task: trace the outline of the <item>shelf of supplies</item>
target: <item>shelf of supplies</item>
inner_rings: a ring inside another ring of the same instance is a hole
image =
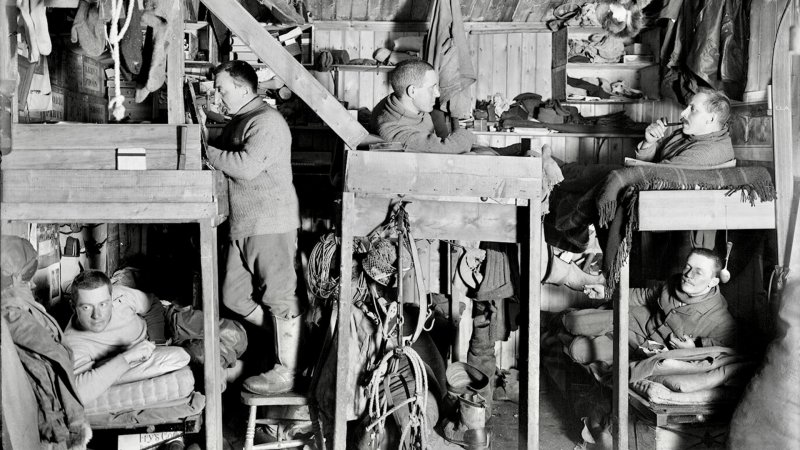
[[[649,61],[647,62],[610,63],[567,63],[567,69],[579,69],[602,70],[631,70],[638,71],[650,67],[657,66],[658,64]]]
[[[379,65],[381,66],[369,65],[333,65],[332,68],[339,71],[362,72],[389,72],[393,70],[395,66]]]
[[[633,131],[621,130],[598,132],[597,133],[587,132],[578,133],[574,132],[562,132],[552,131],[544,135],[539,129],[531,129],[536,131],[527,134],[523,129],[516,128],[520,131],[511,132],[503,131],[504,132],[473,131],[473,134],[494,137],[501,136],[531,138],[557,138],[566,137],[589,138],[632,138],[643,139],[643,131]]]

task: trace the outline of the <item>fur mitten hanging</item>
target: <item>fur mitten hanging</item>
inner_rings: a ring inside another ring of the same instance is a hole
[[[596,16],[601,25],[611,36],[624,39],[635,37],[640,32],[644,25],[644,18],[640,8],[637,4],[635,0],[598,0],[596,7]]]
[[[104,22],[100,14],[99,8],[97,3],[90,4],[87,0],[81,0],[75,17],[71,31],[71,41],[80,45],[87,55],[94,57],[101,55],[105,50],[107,40],[105,26]]]
[[[147,0],[145,4],[145,8],[140,21],[152,29],[152,39],[148,39],[145,45],[144,63],[140,75],[147,75],[143,83],[137,83],[135,100],[138,104],[144,101],[151,92],[155,92],[163,85],[166,79],[166,69],[167,51],[169,44],[169,29],[172,18],[173,0]]]

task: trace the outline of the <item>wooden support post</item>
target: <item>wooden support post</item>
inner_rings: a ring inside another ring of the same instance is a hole
[[[345,109],[338,100],[327,91],[309,72],[284,49],[282,45],[263,28],[239,3],[228,0],[202,0],[207,8],[216,16],[239,38],[248,45],[261,60],[266,61],[269,66],[286,85],[312,108],[317,115],[337,133],[348,147],[355,148],[369,134]]]
[[[12,32],[16,26],[17,7],[15,2],[8,0],[0,0],[0,36],[5,36],[0,45],[0,153],[7,155],[12,149],[11,124],[16,121],[16,96],[18,72],[17,65],[17,53],[16,36]],[[12,40],[6,37],[13,37]]]
[[[352,292],[352,286],[349,268],[352,267],[353,237],[352,231],[354,216],[349,213],[354,207],[354,194],[350,192],[343,192],[342,205],[342,217],[340,257],[342,273],[346,275],[340,277],[340,292],[338,304],[337,333],[337,354],[335,402],[336,406],[334,418],[333,450],[342,450],[346,449],[347,429],[346,412],[352,401],[352,395],[350,391],[349,370],[349,346]]]
[[[542,290],[541,285],[542,273],[540,253],[542,250],[541,205],[540,188],[534,198],[529,200],[528,215],[528,235],[523,237],[523,242],[527,241],[527,248],[523,255],[523,261],[528,273],[528,290],[527,295],[528,301],[522,303],[527,305],[528,327],[523,337],[527,341],[523,347],[528,352],[521,356],[526,359],[526,364],[520,364],[525,370],[522,377],[523,383],[520,390],[525,393],[519,406],[519,415],[520,421],[518,445],[520,449],[538,450],[539,446],[540,365],[540,315]]]
[[[117,223],[107,224],[106,247],[106,259],[105,272],[109,277],[119,268],[120,260],[120,225]]]
[[[223,449],[222,428],[222,408],[220,386],[220,359],[218,290],[219,286],[217,260],[217,230],[207,219],[199,223],[200,229],[200,248],[204,327],[204,353],[205,357],[204,372],[204,384],[206,396],[205,421],[206,448],[210,450],[219,450]]]
[[[626,258],[620,270],[620,278],[615,296],[614,311],[613,319],[614,323],[613,392],[613,429],[614,449],[619,450],[628,450],[628,386],[629,382],[628,363],[628,336],[629,286],[629,258]]]
[[[184,65],[183,38],[184,31],[183,12],[184,5],[183,1],[174,1],[172,4],[172,19],[170,22],[170,33],[169,40],[170,44],[167,50],[167,89],[168,103],[167,105],[168,123],[173,124],[185,124],[185,118],[183,92]]]
[[[791,244],[788,239],[790,228],[790,221],[793,196],[794,177],[800,174],[800,158],[794,160],[793,153],[792,98],[795,94],[792,89],[792,68],[793,60],[797,57],[789,56],[789,29],[792,24],[793,9],[791,0],[786,5],[780,21],[772,59],[772,104],[774,147],[775,182],[778,195],[776,206],[776,221],[778,245],[778,264],[787,265],[786,261],[791,252],[789,248]]]

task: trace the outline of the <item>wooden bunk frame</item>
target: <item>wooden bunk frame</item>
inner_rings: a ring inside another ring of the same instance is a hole
[[[536,158],[359,151],[349,150],[347,154],[342,210],[341,273],[348,273],[352,263],[353,241],[354,236],[365,236],[384,221],[391,205],[399,201],[410,202],[406,206],[414,239],[467,240],[522,243],[522,267],[524,290],[522,296],[522,317],[527,318],[528,327],[523,327],[521,366],[519,448],[536,450],[539,442],[539,344],[541,289],[541,222],[542,174],[541,159]],[[347,389],[349,351],[349,322],[353,287],[349,276],[341,277],[337,328],[338,338],[336,404],[334,432],[334,449],[346,449],[346,412],[354,394]]]
[[[638,209],[639,231],[709,230],[752,229],[774,229],[776,222],[776,201],[757,202],[753,205],[742,201],[739,195],[727,196],[725,190],[681,190],[679,191],[643,191],[639,193]],[[617,450],[628,450],[628,416],[629,401],[628,340],[629,286],[629,261],[626,259],[622,267],[614,303],[613,415],[614,445]]]
[[[115,158],[114,144],[120,136],[143,136],[135,141],[138,147],[146,140],[145,135],[155,129],[153,125],[15,125],[12,134],[16,136],[10,155],[5,155],[0,173],[2,193],[0,201],[0,234],[9,222],[50,223],[198,223],[200,230],[200,252],[203,299],[205,365],[204,370],[206,401],[205,414],[206,440],[209,448],[222,448],[221,401],[218,379],[219,355],[219,315],[217,255],[217,226],[228,217],[227,182],[221,172],[196,170],[154,170],[52,169],[7,168],[24,166],[34,153],[44,167],[70,166],[76,162],[91,167],[103,167]],[[161,125],[155,127],[172,135],[172,144],[160,143],[162,149],[152,153],[164,153],[154,159],[161,161],[171,160],[178,164],[181,147],[199,163],[199,125]],[[44,148],[30,149],[38,137],[50,136],[50,129],[60,136],[72,135],[77,143],[90,135],[94,142],[101,142],[109,148],[93,149],[89,143],[84,150],[61,150],[55,143],[42,138]],[[174,146],[174,152],[163,148],[169,145]],[[198,144],[187,148],[187,141]],[[181,135],[184,139],[183,146],[179,144]]]

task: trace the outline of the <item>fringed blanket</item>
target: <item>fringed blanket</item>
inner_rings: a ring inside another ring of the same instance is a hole
[[[639,166],[629,167],[568,165],[562,169],[567,180],[553,193],[550,208],[553,214],[545,220],[545,234],[548,244],[570,251],[584,251],[588,243],[588,226],[593,223],[608,230],[607,242],[602,243],[604,251],[604,270],[607,282],[606,296],[610,299],[618,282],[620,269],[628,254],[633,233],[638,227],[638,216],[636,212],[639,190],[707,190],[726,189],[730,196],[740,191],[743,201],[773,201],[777,196],[768,170],[763,167],[743,167],[701,170],[684,169],[673,166]],[[575,176],[579,177],[577,181],[573,181]]]

